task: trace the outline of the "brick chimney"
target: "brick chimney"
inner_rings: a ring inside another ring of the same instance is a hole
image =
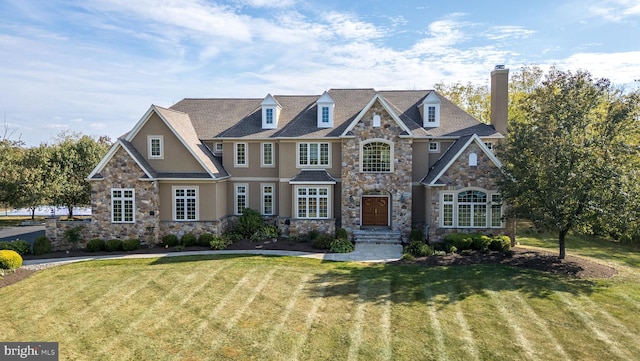
[[[504,65],[496,65],[495,69],[491,72],[491,99],[490,120],[495,130],[505,136],[507,135],[508,113],[508,77],[509,69],[506,69]]]

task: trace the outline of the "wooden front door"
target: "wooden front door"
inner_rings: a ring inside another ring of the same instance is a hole
[[[369,197],[363,196],[362,201],[362,226],[388,226],[388,197]]]

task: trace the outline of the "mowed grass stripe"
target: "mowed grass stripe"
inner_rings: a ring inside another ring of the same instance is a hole
[[[364,312],[366,305],[367,297],[367,293],[369,289],[369,280],[363,278],[358,284],[358,293],[356,309],[353,319],[353,323],[352,328],[349,334],[350,338],[350,345],[347,356],[347,361],[354,361],[358,359],[358,353],[362,339],[362,332],[364,317]]]
[[[619,346],[621,346],[618,341],[613,340],[604,332],[599,328],[597,323],[588,313],[584,312],[580,309],[581,305],[574,304],[568,296],[564,292],[556,291],[555,294],[558,298],[565,306],[569,312],[576,316],[579,321],[599,340],[617,357],[621,360],[630,360],[636,357],[623,351]]]
[[[461,307],[461,303],[455,291],[450,284],[447,289],[449,296],[450,302],[453,306],[456,320],[460,328],[460,334],[463,344],[463,349],[467,352],[469,360],[479,360],[479,352],[476,343],[476,339],[472,333],[463,311]]]
[[[448,360],[444,339],[442,327],[438,318],[437,308],[431,288],[433,286],[427,283],[424,287],[424,298],[425,296],[427,310],[426,311],[429,316],[429,325],[432,331],[434,339],[433,344],[429,344],[429,346],[435,346],[430,350],[435,353],[435,359],[444,361]]]
[[[317,291],[317,295],[313,302],[311,309],[309,311],[305,320],[304,326],[299,334],[299,336],[294,348],[289,356],[291,361],[297,361],[301,352],[303,351],[309,337],[310,331],[315,322],[319,312],[325,301],[325,294],[330,282],[325,278],[319,284],[319,288]]]
[[[391,312],[391,280],[385,280],[383,288],[382,287],[383,292],[382,303],[381,307],[383,307],[381,320],[381,331],[380,335],[382,348],[381,359],[384,360],[391,360],[392,356],[392,347]]]
[[[311,276],[312,275],[308,273],[303,275],[295,289],[291,294],[288,301],[284,311],[281,316],[278,322],[270,333],[269,338],[267,342],[267,349],[274,349],[273,345],[274,345],[275,338],[279,335],[285,325],[296,305],[300,296]]]

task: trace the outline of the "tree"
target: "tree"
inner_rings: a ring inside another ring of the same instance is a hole
[[[103,137],[96,140],[89,136],[76,133],[63,133],[58,136],[57,143],[53,145],[51,163],[51,169],[55,169],[55,173],[51,179],[51,185],[53,192],[52,200],[54,205],[67,207],[69,214],[69,219],[73,218],[73,207],[90,204],[90,185],[86,178],[89,173],[106,153],[110,145],[110,139]]]
[[[443,83],[437,83],[434,85],[434,89],[448,99],[479,120],[484,123],[490,123],[490,92],[487,85],[477,85],[470,82],[466,84],[459,82],[447,85]]]
[[[31,219],[35,219],[35,212],[38,206],[49,204],[52,198],[52,193],[49,185],[49,181],[55,171],[50,166],[51,148],[44,143],[39,146],[25,149],[21,149],[22,156],[18,164],[19,173],[14,177],[14,189],[12,205],[17,208],[28,208],[31,212]]]
[[[627,94],[615,89],[607,79],[594,80],[587,71],[565,72],[552,68],[539,85],[534,85],[529,93],[521,94],[514,105],[518,111],[510,115],[509,132],[506,140],[498,149],[498,155],[504,164],[498,176],[501,194],[505,200],[513,205],[518,214],[525,214],[539,228],[558,232],[559,259],[565,258],[565,237],[570,230],[589,228],[597,218],[610,219],[614,215],[629,213],[637,199],[629,199],[623,195],[637,194],[638,161],[640,154],[638,108],[638,93]]]

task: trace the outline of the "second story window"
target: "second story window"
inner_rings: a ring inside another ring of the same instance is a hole
[[[324,166],[329,166],[329,143],[298,143],[298,165],[303,166],[313,166],[317,165]]]
[[[322,120],[321,118],[322,123],[327,124],[329,123],[329,107],[327,106],[323,106],[322,109],[322,115],[321,113],[322,118]]]
[[[427,109],[428,109],[427,122],[430,123],[435,123],[436,121],[436,107],[434,106],[428,106]]]
[[[391,145],[383,142],[371,142],[363,145],[362,148],[362,153],[361,164],[362,172],[392,172],[391,153]]]
[[[148,139],[148,158],[154,158],[159,159],[163,158],[163,137],[161,136],[149,136]]]
[[[247,143],[235,143],[235,166],[238,167],[244,167],[248,166],[247,153]]]
[[[269,108],[265,110],[266,117],[266,121],[265,119],[266,124],[273,124],[273,109]]]
[[[262,166],[265,167],[270,167],[274,165],[273,156],[273,148],[274,144],[272,143],[262,143]]]

